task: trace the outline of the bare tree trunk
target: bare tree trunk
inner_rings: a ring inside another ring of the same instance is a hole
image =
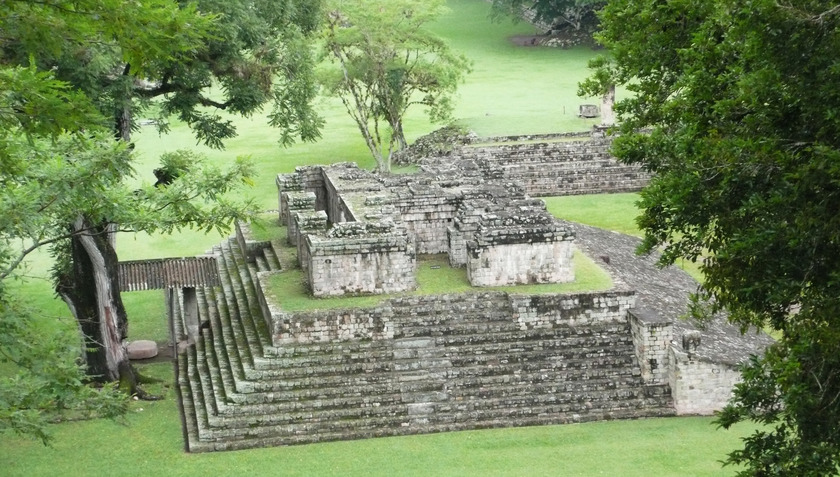
[[[377,166],[377,170],[382,171],[387,171],[388,169],[385,159],[377,144],[379,142],[372,132],[370,130],[369,126],[358,119],[356,119],[358,127],[364,138],[366,144],[375,159]],[[378,137],[378,132],[376,134]]]
[[[129,362],[125,346],[127,335],[127,316],[119,293],[118,259],[112,244],[113,226],[106,224],[92,224],[86,217],[80,217],[72,224],[74,235],[71,242],[72,270],[61,278],[57,287],[58,292],[77,319],[84,339],[87,373],[93,380],[101,382],[120,381],[123,388],[130,393],[136,393],[136,375]]]
[[[602,119],[601,124],[603,126],[613,126],[615,123],[615,114],[613,109],[615,101],[615,85],[611,84],[607,89],[602,97],[601,114]]]

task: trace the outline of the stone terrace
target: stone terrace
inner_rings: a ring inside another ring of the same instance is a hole
[[[448,156],[440,158],[427,158],[420,163],[424,171],[440,176],[465,174],[502,183],[515,183],[523,187],[523,191],[532,197],[640,191],[648,182],[651,175],[638,167],[621,164],[609,154],[611,140],[596,131],[592,133],[574,133],[526,136],[474,138],[473,143],[456,147]]]
[[[494,262],[482,254],[481,245],[505,246],[526,243],[562,244],[575,235],[582,251],[603,261],[616,286],[608,292],[561,295],[524,295],[495,292],[430,296],[395,296],[372,308],[292,312],[283,310],[283,296],[276,302],[266,288],[267,277],[281,272],[282,240],[255,243],[244,229],[213,250],[222,286],[171,294],[168,305],[177,340],[192,343],[179,354],[176,367],[188,450],[196,452],[493,427],[517,426],[713,412],[725,400],[738,376],[735,365],[770,343],[766,335],[741,336],[721,318],[702,330],[678,320],[696,283],[679,270],[655,268],[654,259],[633,256],[637,239],[589,227],[544,221],[545,207],[527,195],[637,190],[647,178],[637,170],[626,170],[605,155],[603,143],[574,139],[545,145],[538,153],[505,155],[479,147],[459,160],[425,164],[423,174],[378,178],[345,164],[327,174],[319,167],[300,168],[296,174],[279,176],[280,212],[310,285],[344,293],[374,293],[413,288],[408,273],[416,264],[416,253],[448,253],[452,265],[470,267],[470,260]],[[333,280],[342,269],[359,275],[346,283]],[[498,256],[532,256],[511,247]],[[516,269],[509,262],[499,261],[498,270]],[[362,282],[375,284],[372,290],[355,287]]]
[[[618,290],[606,293],[534,297],[501,293],[395,298],[372,310],[341,310],[277,315],[269,320],[262,310],[282,307],[261,302],[261,280],[278,269],[279,244],[257,244],[241,238],[228,240],[214,250],[222,286],[198,289],[200,336],[178,356],[179,380],[188,449],[194,452],[295,444],[334,440],[482,428],[562,423],[606,419],[673,415],[672,399],[658,386],[650,386],[642,379],[630,327],[624,316],[635,300],[633,292]],[[170,302],[178,338],[187,339],[189,332],[183,322],[183,298],[177,294]]]

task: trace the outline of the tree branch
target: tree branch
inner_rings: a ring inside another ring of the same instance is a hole
[[[44,240],[38,239],[34,239],[32,245],[20,251],[19,255],[7,266],[0,271],[0,281],[6,279],[22,262],[28,255],[41,247],[82,234],[91,235],[89,232],[94,228],[90,227],[91,228],[82,229],[67,233]]]
[[[791,12],[797,19],[816,24],[823,24],[827,17],[840,13],[840,4],[836,5],[828,10],[818,14],[816,14],[796,8],[790,5],[784,5],[777,2],[776,4],[779,8]]]
[[[203,96],[199,96],[198,100],[200,105],[205,106],[212,107],[223,110],[227,109],[231,105],[231,101],[229,100],[222,103],[212,100]]]

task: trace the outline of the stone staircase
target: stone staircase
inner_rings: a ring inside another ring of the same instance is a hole
[[[473,161],[486,179],[513,181],[523,186],[527,194],[534,197],[638,191],[649,182],[650,174],[643,171],[638,167],[619,163],[609,152],[611,141],[582,139],[570,141],[502,144],[491,146],[465,146],[458,149],[456,155],[460,159]]]
[[[353,340],[274,346],[259,306],[252,277],[259,271],[276,270],[280,263],[270,247],[251,264],[233,238],[214,248],[222,287],[198,289],[200,336],[176,358],[188,450],[192,452],[225,450],[468,429],[565,423],[581,421],[674,415],[669,393],[643,385],[628,323],[603,323],[589,326],[523,330],[511,318],[513,311],[503,294],[484,294],[465,300],[430,297],[405,297],[391,300],[393,339]],[[181,298],[172,303],[175,334],[185,336]]]

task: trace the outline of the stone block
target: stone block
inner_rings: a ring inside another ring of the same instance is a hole
[[[127,353],[130,360],[139,360],[152,358],[158,356],[158,347],[155,341],[147,340],[136,340],[138,341],[129,342],[126,346]]]

